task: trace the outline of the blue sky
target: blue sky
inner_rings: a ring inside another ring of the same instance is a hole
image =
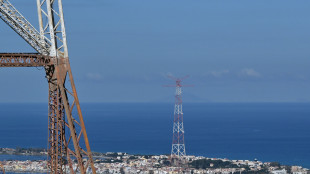
[[[174,84],[166,76],[170,74],[177,76],[192,76],[183,83],[195,85],[195,88],[184,88],[184,101],[191,102],[310,102],[310,96],[310,1],[304,0],[295,1],[283,0],[260,0],[248,1],[244,0],[226,1],[184,0],[94,0],[88,1],[77,0],[64,2],[65,17],[68,39],[70,59],[79,96],[81,102],[173,102],[174,89],[161,87],[166,84]],[[35,68],[0,68],[1,82],[0,88],[2,92],[0,102],[47,102],[47,84],[44,78],[44,70]],[[0,52],[33,52],[34,50],[3,22],[0,20]],[[17,8],[37,28],[36,0],[10,0]]]

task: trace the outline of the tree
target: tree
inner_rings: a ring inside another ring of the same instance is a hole
[[[282,165],[278,162],[271,162],[270,165],[272,167],[280,167]]]
[[[215,168],[239,168],[238,166],[229,161],[216,160],[206,159],[201,159],[199,160],[194,160],[194,161],[190,163],[190,167],[191,166],[197,169]]]
[[[124,168],[122,166],[120,169],[120,173],[123,174],[125,174]]]

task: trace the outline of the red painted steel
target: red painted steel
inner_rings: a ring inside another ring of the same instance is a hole
[[[181,156],[182,157],[186,155],[185,147],[184,132],[183,117],[183,113],[182,102],[183,104],[182,95],[182,87],[187,86],[187,87],[191,87],[193,85],[182,85],[182,81],[190,76],[186,76],[182,78],[176,78],[172,76],[167,76],[176,82],[176,84],[174,85],[165,85],[165,87],[174,87],[176,88],[175,101],[174,111],[173,130],[172,146],[171,155],[171,159],[179,159],[177,160],[178,162],[176,163],[180,164],[180,160],[182,160]]]
[[[0,161],[0,172],[1,170],[3,174],[5,174],[5,169],[2,163]]]

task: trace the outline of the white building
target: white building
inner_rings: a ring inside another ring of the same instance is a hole
[[[284,169],[280,170],[276,170],[270,172],[273,174],[287,174],[287,171]]]
[[[298,172],[293,172],[293,174],[307,174],[307,172],[305,171],[296,171]]]

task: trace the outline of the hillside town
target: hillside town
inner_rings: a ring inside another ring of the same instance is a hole
[[[106,153],[94,153],[94,164],[98,174],[137,174],[135,173],[144,174],[176,174],[180,173],[189,174],[261,174],[304,174],[310,173],[309,170],[300,166],[290,166],[282,165],[277,162],[262,162],[255,159],[254,161],[246,160],[234,160],[215,158],[210,158],[199,156],[186,156],[180,160],[172,158],[168,155],[135,155],[119,152],[118,153],[112,152]],[[45,173],[49,172],[46,160],[27,160],[25,161],[11,160],[2,161],[3,166],[7,172],[22,173]],[[46,151],[23,149],[0,149],[0,154],[14,154],[25,155],[36,154],[47,155]],[[70,173],[69,168],[65,168],[66,173]],[[87,173],[91,173],[90,167]],[[73,167],[77,167],[76,163]]]

